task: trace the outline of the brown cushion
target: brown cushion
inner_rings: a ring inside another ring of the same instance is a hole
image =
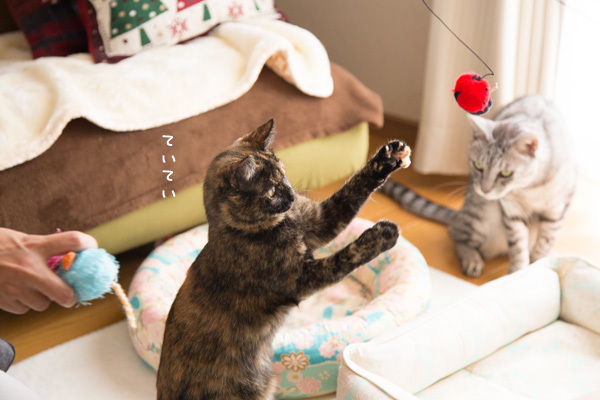
[[[252,89],[246,94],[234,102],[209,112],[172,124],[147,130],[123,133],[110,132],[83,119],[71,121],[61,136],[49,150],[35,159],[0,173],[0,226],[31,233],[43,234],[52,233],[58,228],[65,230],[87,230],[162,199],[161,190],[178,191],[203,181],[204,175],[212,158],[240,136],[251,131],[272,117],[276,122],[277,135],[274,146],[277,150],[312,139],[342,132],[364,121],[379,125],[383,124],[383,109],[380,97],[365,87],[351,73],[332,63],[332,72],[335,88],[332,96],[324,99],[307,96],[266,68]],[[169,147],[163,135],[173,136]],[[169,170],[173,171],[170,183],[167,179]]]

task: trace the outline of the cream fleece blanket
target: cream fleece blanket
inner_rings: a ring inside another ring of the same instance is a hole
[[[196,39],[183,45],[150,49],[116,64],[94,64],[89,54],[78,54],[67,57],[49,57],[32,60],[24,36],[20,33],[0,34],[0,171],[37,157],[54,143],[70,120],[83,117],[102,127],[115,131],[127,131],[151,128],[178,121],[216,108],[239,98],[251,88],[265,64],[304,93],[319,97],[328,97],[334,90],[327,53],[316,37],[302,28],[279,21],[257,20],[250,22],[231,22],[220,25],[209,36]]]

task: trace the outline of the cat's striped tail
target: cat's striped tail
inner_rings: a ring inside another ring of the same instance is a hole
[[[432,202],[413,191],[398,183],[388,179],[379,189],[380,192],[390,197],[402,206],[402,208],[411,213],[416,215],[445,225],[449,225],[451,221],[456,217],[457,211],[436,203]]]

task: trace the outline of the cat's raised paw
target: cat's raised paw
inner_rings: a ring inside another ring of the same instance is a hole
[[[380,178],[384,178],[398,168],[406,168],[411,164],[410,159],[411,149],[404,141],[394,140],[385,145],[380,148],[372,160],[375,170],[380,177]]]
[[[391,142],[387,145],[390,149],[390,155],[396,159],[400,162],[400,168],[408,168],[411,163],[410,157],[411,153],[411,149],[405,142],[396,140]]]

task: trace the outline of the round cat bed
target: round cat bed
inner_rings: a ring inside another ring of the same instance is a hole
[[[400,237],[395,246],[375,259],[359,268],[340,282],[304,300],[289,316],[274,342],[274,370],[278,375],[279,386],[277,398],[303,398],[335,392],[341,352],[350,343],[367,341],[419,315],[426,309],[429,299],[430,286],[428,267],[422,255],[412,244]],[[137,271],[130,286],[129,297],[135,312],[138,326],[131,334],[134,347],[143,360],[155,370],[158,366],[166,318],[170,307],[190,265],[208,240],[208,225],[202,225],[172,238],[156,248],[144,261]],[[372,226],[372,222],[356,218],[343,233],[325,247],[315,252],[315,257],[325,257],[334,253],[353,241],[365,230]]]

